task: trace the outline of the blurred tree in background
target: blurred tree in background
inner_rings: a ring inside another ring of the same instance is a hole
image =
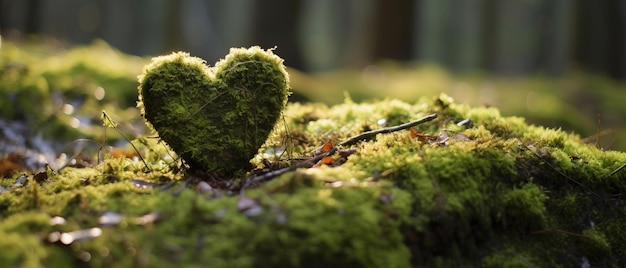
[[[216,1],[190,0],[23,0],[0,0],[0,34],[7,39],[34,34],[44,34],[75,44],[89,43],[96,38],[102,39],[124,52],[136,55],[158,55],[174,50],[186,50],[211,62],[220,58],[231,47],[258,45],[265,47],[278,46],[278,53],[286,59],[288,65],[304,71],[322,71],[348,67],[363,67],[380,59],[393,59],[405,61],[434,62],[457,72],[482,70],[501,75],[516,76],[540,72],[552,75],[559,75],[575,67],[620,79],[626,77],[626,0],[593,1],[589,0],[513,0],[507,1],[485,0],[409,0],[393,1],[371,0],[272,0],[264,1],[242,0]]]

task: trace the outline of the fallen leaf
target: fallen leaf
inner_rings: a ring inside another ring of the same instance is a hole
[[[44,171],[37,174],[33,177],[36,182],[41,183],[47,180],[48,179],[48,175],[47,172]]]
[[[331,141],[330,140],[326,142],[321,146],[315,149],[312,153],[315,156],[325,153],[326,153],[332,150],[334,146],[333,145]]]
[[[112,156],[116,158],[127,158],[131,159],[138,156],[137,152],[135,151],[127,151],[121,148],[114,148],[111,152],[111,156]]]
[[[328,156],[324,157],[317,163],[312,167],[319,167],[323,165],[332,165],[334,161],[332,157],[333,156]]]
[[[330,140],[326,142],[323,146],[321,150],[322,153],[326,153],[330,151],[333,147],[333,145]]]
[[[15,153],[10,153],[4,158],[0,159],[0,176],[3,177],[8,177],[16,173],[21,170],[26,169],[20,164],[20,160],[21,156],[19,154]]]
[[[459,133],[455,134],[451,137],[451,139],[461,141],[470,141],[470,138],[463,134]]]
[[[417,138],[418,141],[423,144],[433,140],[435,140],[439,137],[437,136],[427,135],[427,134],[420,132],[414,128],[410,128],[410,134],[411,138]]]

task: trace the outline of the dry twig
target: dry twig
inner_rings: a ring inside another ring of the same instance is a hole
[[[378,134],[390,133],[393,132],[403,130],[434,119],[437,118],[437,113],[432,114],[424,117],[407,123],[391,127],[374,130],[364,132],[350,138],[338,144],[340,146],[352,145],[357,143],[358,141],[370,139],[374,137]]]
[[[250,185],[263,182],[268,181],[285,173],[301,168],[305,168],[313,166],[323,158],[334,154],[338,151],[336,146],[329,151],[315,156],[311,158],[294,164],[288,167],[258,175],[251,176],[243,180],[241,184],[236,184],[231,187],[231,190],[240,189],[244,188]],[[379,134],[389,133],[410,128],[419,124],[430,121],[437,118],[437,113],[432,114],[424,117],[407,123],[391,127],[368,131],[355,135],[338,144],[338,146],[346,146],[355,144],[360,141],[370,139]]]
[[[626,163],[624,164],[616,169],[617,170],[612,171],[608,176],[611,176],[615,174],[626,167]]]

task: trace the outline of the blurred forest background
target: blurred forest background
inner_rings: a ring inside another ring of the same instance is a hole
[[[7,39],[15,35],[44,34],[75,44],[88,43],[98,37],[124,52],[136,55],[156,55],[175,50],[185,50],[212,62],[225,55],[230,47],[257,45],[264,47],[278,46],[278,52],[289,66],[305,71],[322,71],[348,67],[363,67],[379,59],[395,59],[405,61],[434,62],[456,72],[483,70],[499,75],[523,75],[541,72],[553,75],[560,75],[575,67],[617,78],[626,77],[626,0],[511,0],[507,1],[487,0],[298,0],[225,0],[219,1],[185,0],[0,0],[0,33]]]
[[[143,123],[134,107],[137,76],[150,57],[181,49],[204,59],[210,64],[226,55],[230,47],[260,46],[264,48],[277,47],[276,53],[286,60],[296,97],[292,100],[324,102],[331,105],[342,102],[347,91],[355,101],[396,97],[411,102],[423,96],[437,96],[443,92],[464,103],[499,107],[504,115],[524,116],[531,123],[577,132],[586,141],[606,149],[626,150],[626,47],[626,0],[394,0],[226,0],[216,1],[194,0],[0,0],[0,34],[3,40],[0,55],[0,92],[3,97],[0,110],[0,128],[9,129],[11,120],[28,118],[39,129],[58,121],[72,127],[46,136],[95,137],[101,130],[86,130],[88,126],[100,125],[99,116],[104,107],[122,122],[132,122],[138,134]],[[34,119],[23,114],[36,111],[40,115]],[[30,47],[35,42],[48,49]],[[15,136],[5,130],[4,137]]]

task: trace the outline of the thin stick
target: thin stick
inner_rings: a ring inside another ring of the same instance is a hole
[[[419,124],[430,121],[437,118],[437,113],[432,114],[424,117],[407,123],[391,127],[374,130],[364,132],[352,137],[351,137],[344,141],[338,144],[340,146],[344,146],[356,144],[358,141],[370,139],[378,134],[389,133],[410,128]]]
[[[249,185],[253,183],[258,183],[268,181],[273,178],[279,176],[283,174],[303,167],[312,166],[326,156],[330,156],[334,154],[337,150],[335,147],[328,152],[318,155],[312,158],[292,165],[288,167],[269,172],[261,175],[257,175],[246,178],[243,183],[244,186]]]
[[[148,172],[152,171],[151,170],[151,169],[139,151],[136,147],[127,136],[123,133],[116,127],[114,129],[129,143],[135,151],[136,152],[138,156],[144,164]]]
[[[591,136],[589,136],[585,138],[581,139],[581,142],[585,143],[589,143],[593,141],[595,140],[593,139],[597,139],[597,136],[603,136],[611,134],[613,134],[614,130],[612,129],[607,129]]]
[[[520,142],[519,141],[519,145],[523,148],[531,152],[535,157],[541,161],[542,161],[549,167],[555,171],[560,175],[573,182],[581,187],[585,190],[594,195],[600,198],[602,197],[587,187],[582,183],[572,178],[564,173],[548,162],[543,160],[543,158],[537,153],[524,144]]]
[[[611,176],[615,174],[626,167],[626,163],[624,164],[615,170],[611,172],[608,176]]]
[[[315,164],[323,158],[332,155],[338,151],[336,146],[329,151],[316,156],[309,159],[278,170],[272,171],[264,174],[251,176],[244,180],[240,189],[253,183],[259,183],[268,181],[285,173],[304,167],[309,167]],[[356,144],[358,141],[370,139],[376,135],[379,134],[389,133],[406,129],[437,118],[437,114],[435,113],[425,117],[403,124],[391,127],[376,130],[368,131],[359,134],[351,137],[344,141],[338,144],[338,146],[344,146]]]

